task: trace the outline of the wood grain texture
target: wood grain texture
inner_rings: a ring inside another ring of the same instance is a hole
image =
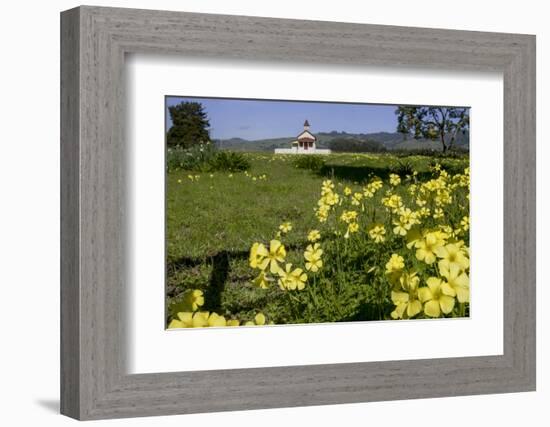
[[[61,395],[62,413],[78,419],[94,419],[268,408],[535,390],[535,36],[355,24],[93,7],[82,7],[62,13],[62,103],[61,107],[62,129],[61,151],[62,169],[62,284],[62,361]],[[128,237],[126,220],[126,142],[124,136],[124,55],[128,53],[168,54],[241,60],[290,61],[297,66],[307,67],[316,64],[356,67],[362,65],[500,71],[504,76],[504,167],[504,355],[498,356],[439,359],[132,375],[126,373],[125,295],[128,278],[126,255]]]
[[[61,297],[60,301],[61,315],[61,335],[60,339],[61,371],[60,383],[61,389],[61,412],[76,418],[80,413],[80,395],[79,320],[80,316],[79,273],[79,147],[79,101],[80,89],[78,76],[80,67],[79,58],[79,10],[72,10],[65,13],[61,22],[61,78],[62,98],[60,115],[61,119],[60,137],[61,136],[60,162],[62,166],[61,177],[61,225]]]

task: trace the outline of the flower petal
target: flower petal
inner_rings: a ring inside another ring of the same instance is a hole
[[[422,304],[417,300],[412,300],[408,305],[407,310],[407,314],[410,319],[422,311]]]
[[[446,295],[442,295],[439,300],[441,308],[443,312],[443,313],[448,314],[453,310],[455,303],[455,299],[452,297]]]
[[[424,313],[429,316],[432,317],[439,317],[441,313],[440,309],[440,305],[438,301],[432,300],[431,300],[424,305]]]

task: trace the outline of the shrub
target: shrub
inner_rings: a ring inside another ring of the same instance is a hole
[[[412,163],[409,161],[398,161],[396,165],[393,165],[390,169],[391,172],[400,176],[400,177],[404,177],[408,175],[412,175],[414,171],[414,167]]]
[[[461,147],[453,147],[453,148],[444,153],[444,152],[438,149],[425,148],[419,149],[399,149],[391,150],[391,153],[398,157],[420,156],[424,156],[438,158],[442,158],[463,159],[469,157],[469,150]]]
[[[429,162],[429,166],[430,170],[434,170],[438,164],[440,169],[445,171],[451,174],[457,174],[463,172],[464,166],[462,163],[458,162],[453,158],[448,159],[433,159]]]
[[[374,152],[374,153],[386,151],[386,148],[379,142],[371,140],[366,140],[351,138],[335,138],[329,142],[329,148],[334,152]]]
[[[200,172],[208,170],[208,164],[215,155],[216,157],[217,151],[213,144],[208,143],[194,146],[188,149],[184,149],[179,147],[172,148],[168,148],[166,155],[166,161],[168,172],[179,170],[199,171]]]
[[[177,147],[168,149],[166,160],[168,172],[172,172],[178,170],[184,170],[200,172],[219,171],[229,171],[233,172],[246,170],[250,168],[250,163],[243,154],[232,152],[220,151],[211,143],[194,146],[187,149]]]
[[[321,156],[313,155],[300,155],[294,160],[294,164],[297,168],[311,170],[317,172],[322,169],[325,165],[325,160]]]
[[[235,172],[248,170],[251,166],[250,161],[246,158],[244,154],[235,152],[227,151],[218,151],[215,156],[212,157],[209,162],[209,171],[224,171]]]

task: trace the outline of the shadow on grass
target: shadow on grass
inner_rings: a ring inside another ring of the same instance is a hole
[[[211,258],[212,266],[212,270],[208,286],[205,291],[204,297],[205,301],[204,308],[207,310],[216,310],[221,306],[222,298],[222,294],[225,288],[225,284],[229,276],[229,251],[221,251]]]
[[[318,172],[321,176],[333,179],[334,178],[356,182],[369,181],[372,177],[377,176],[383,180],[387,180],[390,174],[395,172],[388,166],[379,167],[363,166],[341,165],[324,165]],[[427,180],[431,178],[431,172],[419,172],[416,178],[422,181]]]
[[[208,285],[204,290],[204,295],[205,303],[203,308],[206,310],[215,311],[221,307],[223,293],[231,272],[230,262],[232,259],[243,260],[249,258],[249,251],[229,251],[223,250],[212,256],[198,257],[197,258],[183,257],[173,260],[167,261],[167,277],[174,275],[180,270],[185,269],[190,269],[204,264],[211,265],[212,269],[210,275]],[[176,297],[183,290],[177,286],[172,285],[166,288],[166,296],[170,298]],[[287,250],[292,250],[297,248],[298,244],[286,245]]]

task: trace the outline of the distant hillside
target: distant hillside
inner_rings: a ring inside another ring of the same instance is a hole
[[[404,140],[403,135],[399,133],[381,132],[365,134],[361,133],[358,134],[333,131],[329,133],[322,132],[315,134],[318,139],[317,144],[318,148],[327,148],[331,140],[336,139],[348,138],[363,141],[369,140],[381,143],[388,150],[399,150],[428,149],[440,150],[441,146],[438,141],[434,141],[422,139],[418,140],[411,138]],[[291,148],[291,143],[296,137],[285,137],[279,138],[256,140],[248,140],[240,138],[235,138],[218,140],[214,141],[221,150],[243,151],[267,151],[271,152],[276,148]],[[456,146],[469,150],[469,134],[465,135],[460,135],[457,139]]]

